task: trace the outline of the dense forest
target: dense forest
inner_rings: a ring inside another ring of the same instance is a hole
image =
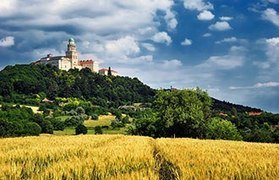
[[[13,66],[8,66],[0,72],[0,94],[2,101],[16,103],[37,105],[40,102],[36,102],[34,95],[39,94],[46,97],[51,100],[53,100],[57,97],[75,97],[92,101],[96,104],[103,106],[117,107],[126,104],[131,104],[137,102],[150,102],[155,94],[155,90],[151,89],[149,86],[145,85],[136,78],[132,78],[119,76],[116,77],[112,76],[103,76],[92,72],[88,69],[84,69],[80,70],[74,69],[67,72],[60,70],[55,67],[39,65],[17,65]]]

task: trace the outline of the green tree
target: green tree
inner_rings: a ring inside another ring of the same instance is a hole
[[[48,120],[43,120],[41,124],[40,125],[42,129],[42,133],[53,134],[54,127],[53,127],[52,123]]]
[[[79,124],[75,129],[76,136],[77,135],[82,134],[87,134],[88,130],[87,131],[87,127],[82,124]]]
[[[231,121],[224,120],[220,118],[213,118],[209,124],[208,122],[207,129],[207,138],[212,139],[217,139],[234,140],[242,140],[242,138],[235,125],[230,122]]]
[[[159,121],[159,125],[162,129],[160,132],[162,137],[163,136],[191,137],[197,138],[195,137],[201,138],[205,137],[206,126],[206,122],[210,116],[211,111],[210,110],[211,101],[207,93],[200,90],[201,89],[193,90],[185,90],[163,91],[159,91],[155,99],[154,104],[154,108],[158,115]]]
[[[103,131],[101,126],[97,126],[93,129],[95,130],[95,134],[103,134]]]

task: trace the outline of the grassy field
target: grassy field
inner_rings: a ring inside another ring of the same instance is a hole
[[[146,137],[142,137],[118,135],[87,135],[85,136],[49,136],[0,139],[0,179],[279,179],[279,163],[277,159],[279,152],[279,144],[267,144],[223,141],[185,139],[154,139]]]
[[[84,125],[88,128],[88,134],[95,134],[94,127],[99,126],[110,126],[113,119],[114,121],[115,117],[116,116],[110,115],[103,115],[98,117],[100,118],[97,120],[88,120],[84,121]],[[126,134],[126,129],[124,128],[111,129],[111,127],[107,129],[104,128],[103,131],[104,134]],[[75,133],[75,128],[71,127],[66,127],[64,131],[54,131],[54,134],[57,135],[74,135]],[[60,116],[61,119],[64,120],[70,117],[71,116]]]
[[[98,120],[86,120],[84,123],[84,125],[88,128],[93,128],[97,126],[110,126],[112,121],[115,119],[115,116],[111,115],[101,115]]]

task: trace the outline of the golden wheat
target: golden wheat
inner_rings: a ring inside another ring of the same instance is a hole
[[[178,179],[279,179],[279,163],[277,159],[279,154],[279,145],[275,144],[246,143],[244,142],[222,141],[185,139],[154,139],[146,137],[127,136],[119,135],[88,135],[84,136],[48,136],[0,139],[0,179],[110,179]]]
[[[104,136],[67,136],[59,137],[55,136],[43,137],[13,138],[15,139],[0,139],[0,170],[0,176],[3,179],[122,179],[128,177],[132,179],[139,179],[138,177],[145,179],[152,178],[157,179],[153,169],[155,162],[153,158],[153,149],[151,145],[152,138],[121,136]]]
[[[164,156],[166,162],[171,162],[176,173],[179,174],[180,179],[279,179],[279,163],[278,159],[279,155],[279,145],[274,144],[252,143],[243,142],[206,140],[186,139],[156,139],[158,151]]]

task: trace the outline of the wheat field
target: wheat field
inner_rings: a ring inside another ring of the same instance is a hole
[[[267,144],[225,141],[202,140],[188,139],[153,139],[148,137],[144,137],[117,135],[84,135],[80,136],[48,136],[32,137],[0,139],[0,179],[90,179],[140,179],[234,179],[279,179],[279,164],[277,159],[279,154],[279,145],[275,144]]]

